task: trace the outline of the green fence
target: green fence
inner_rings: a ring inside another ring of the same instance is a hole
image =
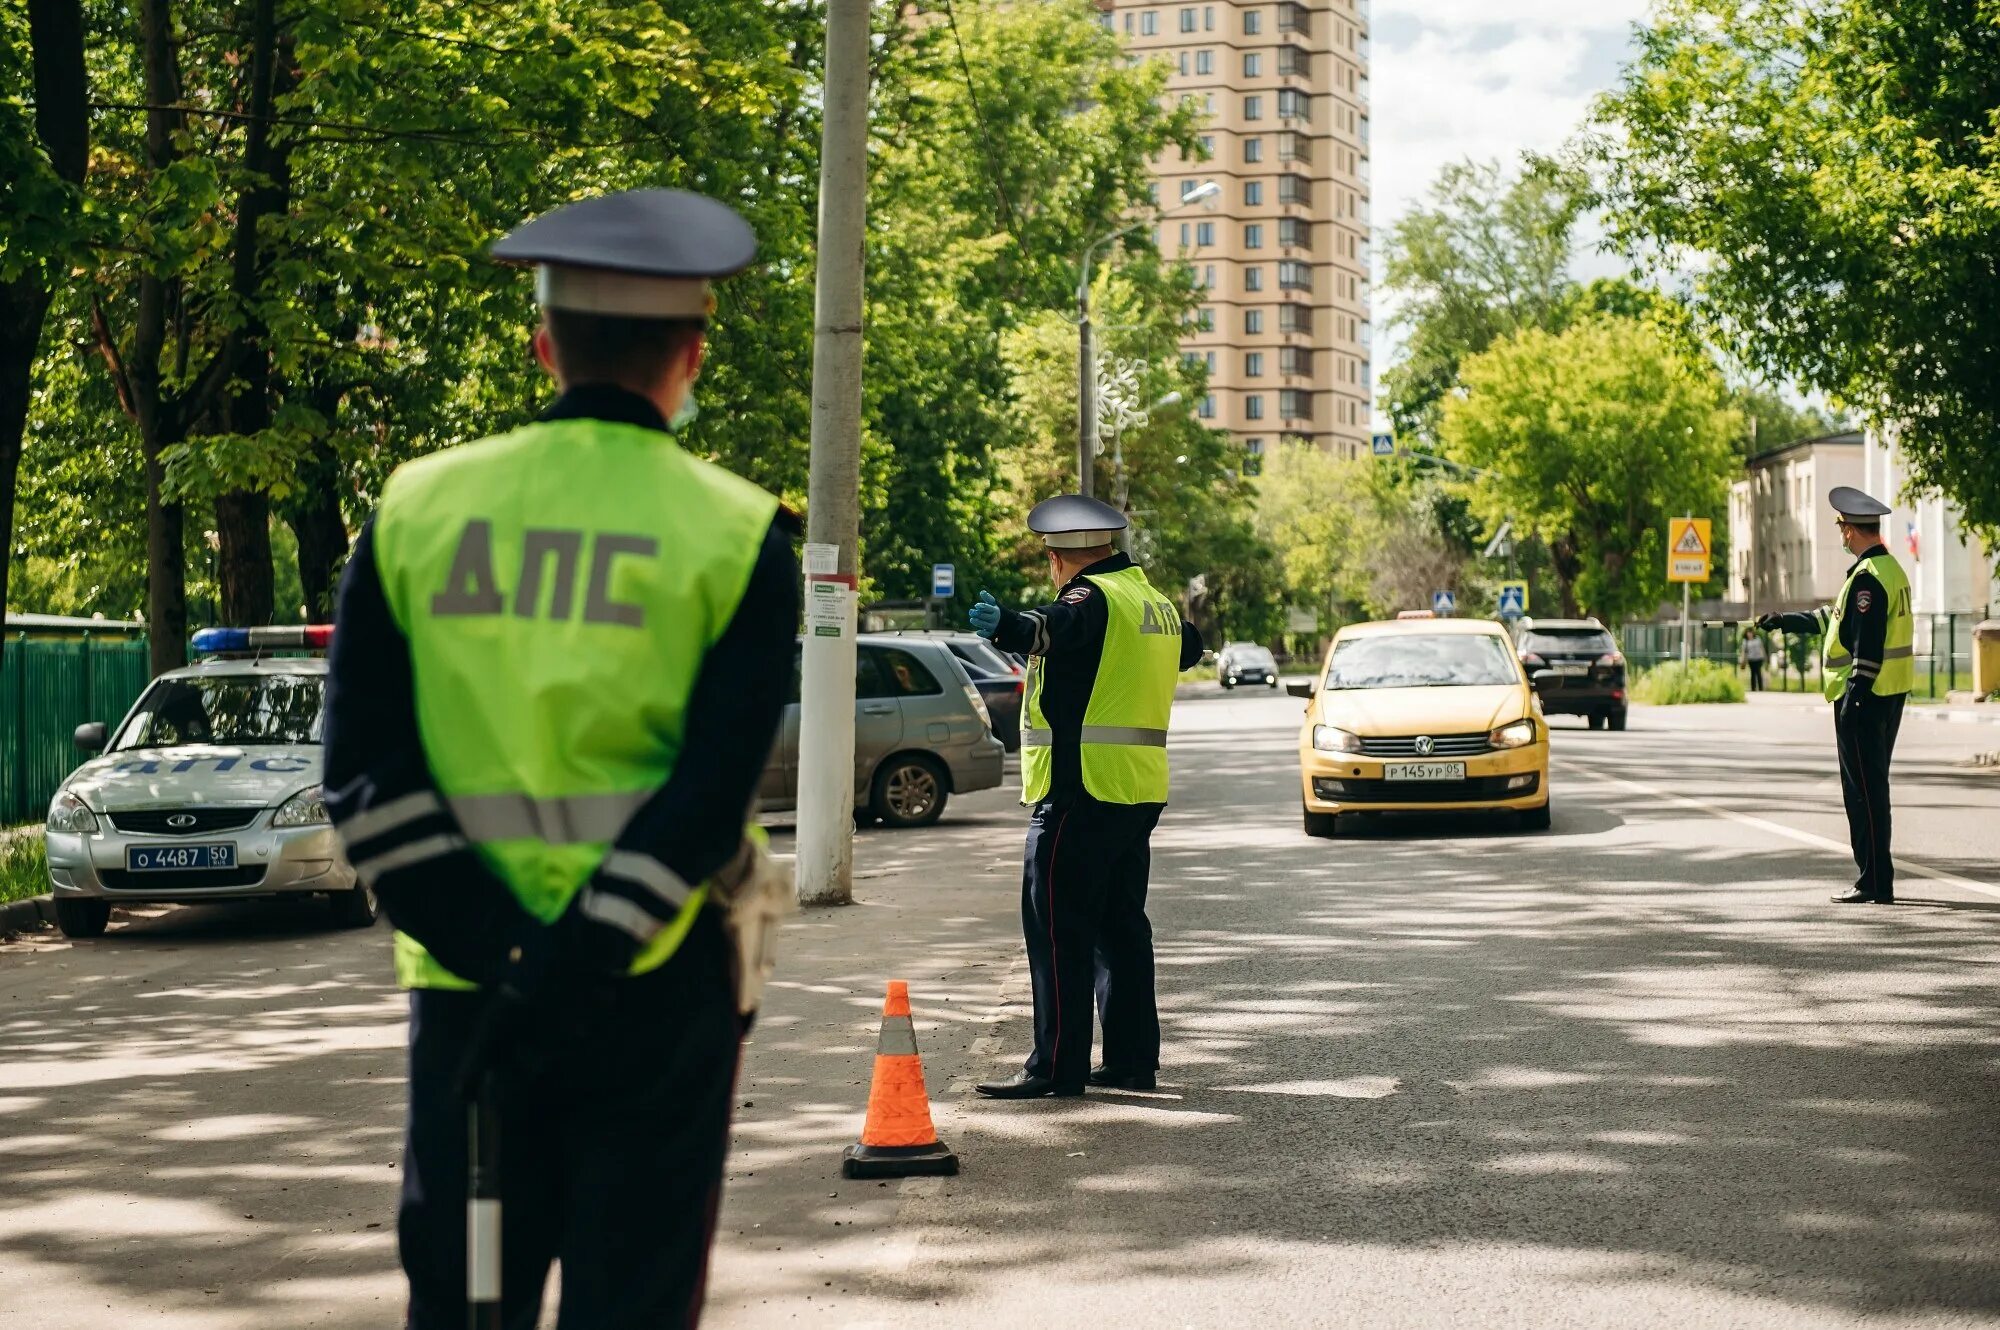
[[[1915,625],[1913,697],[1937,700],[1952,691],[1972,688],[1972,629],[1988,615],[1983,612],[1917,616]],[[1765,635],[1769,654],[1765,670],[1765,687],[1775,691],[1817,691],[1819,687],[1819,639],[1773,633]],[[1636,672],[1681,656],[1682,631],[1678,620],[1664,623],[1627,623],[1619,633],[1621,648]],[[1743,624],[1729,621],[1698,621],[1690,624],[1688,646],[1691,657],[1730,663],[1739,662]]]
[[[40,820],[55,789],[81,759],[70,740],[76,726],[95,719],[115,725],[149,682],[148,645],[144,639],[82,637],[75,640],[32,640],[22,635],[8,641],[0,671],[0,826]]]

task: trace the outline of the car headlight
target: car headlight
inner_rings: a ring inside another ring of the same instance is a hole
[[[1489,742],[1492,747],[1498,749],[1516,748],[1533,743],[1537,735],[1534,720],[1526,717],[1494,729],[1489,736]]]
[[[95,816],[79,797],[62,790],[55,795],[49,808],[46,821],[46,831],[67,834],[96,833],[99,829]]]
[[[1315,725],[1313,731],[1313,747],[1320,751],[1353,752],[1362,752],[1362,742],[1357,735],[1336,727],[1324,725]]]
[[[330,820],[323,799],[323,788],[317,785],[300,791],[288,799],[279,808],[273,818],[272,827],[277,828],[297,827],[328,824]]]

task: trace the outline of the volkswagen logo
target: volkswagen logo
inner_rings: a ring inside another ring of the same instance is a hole
[[[186,829],[195,826],[198,819],[192,813],[178,813],[168,816],[165,820],[167,826],[177,829]]]
[[[1420,735],[1415,738],[1413,748],[1418,755],[1429,756],[1435,751],[1435,740],[1429,735]]]

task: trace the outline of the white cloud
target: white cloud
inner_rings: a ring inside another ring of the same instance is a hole
[[[1377,5],[1373,13],[1377,21],[1393,16],[1410,18],[1427,27],[1459,28],[1502,27],[1519,30],[1590,31],[1621,31],[1646,15],[1649,0],[1397,0]]]

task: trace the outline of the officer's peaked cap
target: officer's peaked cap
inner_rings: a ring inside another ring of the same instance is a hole
[[[1848,486],[1837,486],[1830,490],[1828,497],[1830,504],[1841,517],[1863,521],[1874,521],[1891,512],[1891,508],[1859,489]]]
[[[537,265],[537,300],[542,306],[605,315],[646,318],[705,318],[711,309],[709,280],[732,275],[749,266],[756,254],[756,237],[742,217],[720,201],[682,190],[661,188],[624,191],[581,200],[535,218],[502,237],[490,250],[502,262]]]
[[[1046,546],[1053,549],[1087,549],[1111,544],[1128,525],[1126,516],[1116,508],[1097,500],[1079,495],[1061,495],[1039,503],[1029,514],[1028,525],[1031,531],[1043,537]]]

